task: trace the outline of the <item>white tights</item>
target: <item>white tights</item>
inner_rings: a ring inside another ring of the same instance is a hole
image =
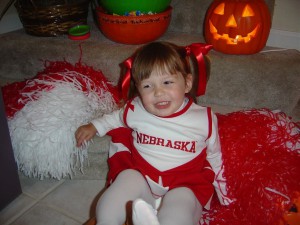
[[[99,201],[96,209],[97,221],[97,225],[123,225],[126,218],[126,205],[131,202],[139,198],[143,200],[154,207],[155,203],[155,199],[152,195],[148,184],[143,176],[137,171],[129,169],[120,173],[108,189],[104,192]],[[198,224],[202,214],[202,207],[193,193],[190,189],[183,187],[175,188],[167,192],[163,198],[161,206],[158,211],[157,215],[160,225],[193,225]]]

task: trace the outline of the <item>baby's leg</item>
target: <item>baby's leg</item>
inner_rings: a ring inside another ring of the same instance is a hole
[[[176,188],[171,190],[164,196],[161,207],[158,213],[158,219],[161,225],[193,225],[198,224],[202,214],[202,207],[192,191],[190,189],[183,187],[179,187],[181,188]]]
[[[111,185],[103,194],[98,202],[96,210],[97,221],[97,225],[120,225],[124,224],[126,217],[126,204],[138,198],[142,198],[148,202],[153,202],[153,198],[148,185],[145,179],[139,172],[134,170],[129,169],[125,170],[118,175],[116,179]]]

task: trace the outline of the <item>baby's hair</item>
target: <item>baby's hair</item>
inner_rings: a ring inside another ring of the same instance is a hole
[[[187,78],[188,74],[192,74],[193,80],[193,85],[191,91],[188,93],[193,99],[196,103],[196,94],[198,87],[199,74],[198,73],[198,65],[196,57],[192,54],[187,54],[186,48],[167,42],[152,42],[141,47],[135,52],[132,66],[130,86],[128,96],[129,99],[134,97],[138,95],[136,85],[143,80],[149,78],[152,72],[156,70],[162,72],[166,72],[171,74],[175,74],[180,72],[185,79]],[[206,63],[207,79],[208,79],[210,70],[210,66],[209,59],[204,55],[205,63]]]

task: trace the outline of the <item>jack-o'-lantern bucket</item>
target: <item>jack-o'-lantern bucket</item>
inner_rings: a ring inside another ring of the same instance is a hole
[[[293,201],[293,203],[290,209],[286,212],[285,213],[282,220],[280,221],[278,225],[299,225],[300,223],[300,211],[299,213],[300,207],[300,192],[298,192],[297,195]]]

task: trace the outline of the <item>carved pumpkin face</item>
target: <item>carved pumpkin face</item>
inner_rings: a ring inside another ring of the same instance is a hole
[[[266,5],[263,0],[214,0],[207,11],[205,22],[205,38],[207,43],[212,44],[215,50],[229,54],[252,54],[260,51],[265,46],[270,32],[271,22],[270,14]]]
[[[294,204],[293,205],[290,209],[289,211],[284,214],[284,221],[285,222],[281,221],[280,225],[299,225],[300,223],[300,193],[298,193],[298,197],[294,200]]]

